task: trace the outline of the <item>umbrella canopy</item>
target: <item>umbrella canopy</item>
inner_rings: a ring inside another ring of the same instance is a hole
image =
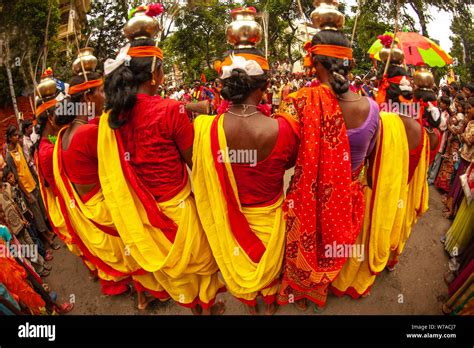
[[[452,64],[454,59],[438,45],[433,41],[415,32],[400,32],[396,34],[397,40],[397,46],[404,51],[405,59],[406,64],[415,66],[424,64],[433,67],[442,67],[448,64]],[[379,38],[371,47],[368,52],[371,56],[373,58],[380,60],[379,53],[384,47]]]

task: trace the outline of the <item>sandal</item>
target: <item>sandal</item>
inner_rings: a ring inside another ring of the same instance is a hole
[[[295,303],[294,303],[297,309],[304,312],[308,309],[308,307],[306,299],[302,299],[302,300],[295,301]]]
[[[155,301],[155,298],[153,297],[148,297],[145,302],[144,304],[138,304],[138,309],[142,311],[146,310],[148,306],[151,302]]]
[[[39,276],[43,278],[47,277],[51,274],[50,273],[48,270],[44,269],[43,271],[39,273]]]
[[[53,250],[57,250],[61,248],[61,247],[58,243],[54,242],[53,241],[50,245],[50,246]]]
[[[221,301],[217,301],[211,308],[211,314],[214,315],[223,315],[226,309],[225,303]]]
[[[50,296],[53,302],[56,302],[57,298],[58,297],[57,292],[53,291],[50,293]]]
[[[44,260],[50,262],[48,261],[52,261],[54,257],[53,256],[51,253],[47,252],[46,253],[44,257]]]
[[[52,270],[52,266],[49,264],[45,262],[43,266],[46,270],[50,271]]]
[[[318,314],[324,312],[326,308],[324,307],[319,307],[319,306],[315,304],[313,308],[313,312]]]
[[[60,314],[64,314],[69,312],[74,308],[74,304],[69,302],[65,302],[67,303],[64,303],[58,307],[58,311]]]

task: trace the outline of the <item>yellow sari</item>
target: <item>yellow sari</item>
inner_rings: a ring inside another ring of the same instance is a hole
[[[426,175],[429,158],[429,146],[428,137],[424,136],[423,150],[421,158],[410,184],[408,184],[409,160],[409,149],[404,124],[397,114],[381,112],[381,128],[375,151],[375,159],[370,169],[373,180],[372,188],[367,186],[367,178],[365,178],[364,192],[366,201],[366,210],[362,232],[358,237],[356,244],[364,245],[365,257],[361,260],[357,258],[349,258],[339,274],[332,284],[331,289],[338,295],[347,294],[354,298],[367,294],[374,282],[377,275],[385,269],[391,257],[397,256],[401,253],[410,233],[411,229],[418,217],[427,210],[428,196]]]
[[[213,303],[218,292],[223,290],[223,285],[218,276],[218,269],[199,221],[189,182],[183,190],[174,197],[165,202],[155,202],[157,209],[168,217],[178,226],[173,243],[167,236],[164,231],[151,223],[146,209],[133,186],[124,174],[124,170],[131,170],[122,166],[126,164],[121,162],[121,155],[115,131],[108,126],[109,113],[104,113],[101,117],[99,128],[98,145],[99,174],[102,190],[108,210],[124,243],[129,249],[131,255],[141,267],[150,273],[148,280],[152,283],[157,281],[176,302],[187,307],[192,307],[199,303],[203,308],[209,308]]]
[[[232,193],[235,197],[238,206],[239,214],[243,214],[257,242],[263,244],[262,251],[257,257],[247,250],[234,234],[233,227],[229,217],[229,207],[216,168],[216,164],[211,144],[212,140],[212,126],[216,117],[204,115],[197,117],[194,123],[195,135],[193,150],[193,162],[192,179],[198,212],[212,250],[229,292],[243,302],[254,306],[257,295],[261,294],[267,303],[273,302],[278,288],[278,279],[281,272],[284,253],[286,224],[282,208],[284,198],[283,193],[275,203],[261,207],[241,207],[237,187],[228,155],[226,138],[223,126],[223,115],[217,122],[218,146],[224,156],[225,170],[229,179]]]
[[[81,258],[88,269],[92,272],[97,272],[97,268],[91,262],[86,259],[78,246],[74,243],[71,235],[68,230],[66,222],[61,211],[59,199],[54,193],[52,186],[46,186],[43,178],[40,174],[38,178],[41,196],[45,205],[49,220],[52,226],[54,231],[66,245],[70,252]],[[40,163],[38,157],[36,156],[35,160],[38,173],[41,173]]]
[[[132,278],[137,281],[144,277],[148,280],[149,276],[132,257],[120,237],[116,232],[113,220],[105,204],[101,189],[97,192],[86,202],[82,200],[67,177],[63,168],[60,154],[61,139],[63,128],[54,147],[53,160],[53,167],[56,186],[59,194],[60,207],[67,216],[60,216],[61,211],[57,211],[53,223],[60,224],[63,218],[70,226],[69,232],[74,232],[78,237],[74,239],[79,245],[81,251],[90,262],[94,263],[98,270],[98,277],[103,281],[118,284],[128,284]],[[163,289],[158,284],[150,290],[162,291]],[[116,294],[112,292],[107,294]]]

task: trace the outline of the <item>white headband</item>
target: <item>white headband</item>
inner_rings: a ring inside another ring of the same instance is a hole
[[[111,73],[126,62],[130,62],[131,58],[132,57],[128,55],[128,51],[131,46],[129,42],[127,45],[122,48],[118,54],[115,59],[110,59],[112,58],[107,59],[104,64],[104,71],[105,75],[109,75]]]
[[[261,67],[256,61],[252,60],[248,60],[241,56],[236,56],[233,54],[231,54],[232,65],[228,66],[222,66],[222,72],[221,79],[225,79],[231,76],[233,69],[241,69],[245,71],[249,76],[256,76],[264,74],[264,72]]]

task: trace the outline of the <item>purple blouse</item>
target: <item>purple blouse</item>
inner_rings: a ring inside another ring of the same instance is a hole
[[[370,155],[376,143],[379,124],[380,120],[379,107],[375,101],[369,98],[370,108],[368,117],[361,127],[353,129],[348,129],[347,132],[349,139],[351,151],[351,161],[352,171],[354,171],[360,167],[366,157]]]

